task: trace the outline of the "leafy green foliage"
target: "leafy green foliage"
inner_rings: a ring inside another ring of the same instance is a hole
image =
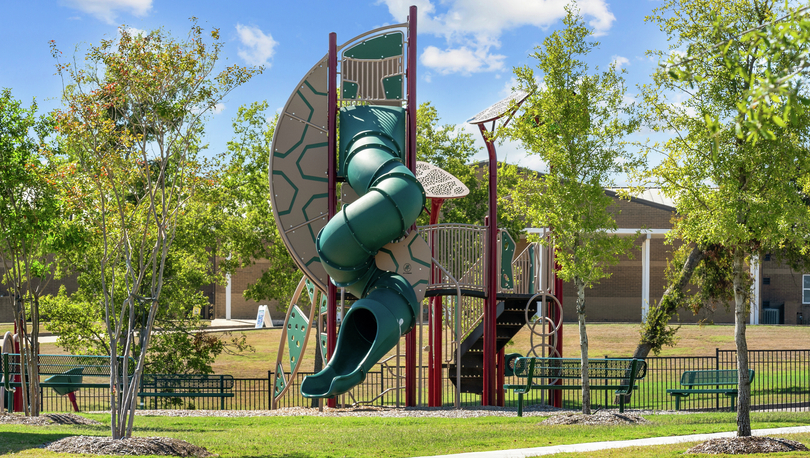
[[[39,353],[39,300],[47,283],[58,274],[57,264],[49,255],[53,247],[58,244],[62,208],[52,181],[52,166],[40,155],[40,146],[48,134],[50,119],[36,117],[36,103],[26,109],[11,94],[10,89],[3,89],[0,93],[0,263],[3,267],[0,273],[0,281],[5,285],[13,299],[12,304],[15,321],[19,330],[21,353],[28,363],[27,380],[33,381],[22,394],[26,415],[39,415],[39,391],[37,367],[33,362]],[[32,326],[31,334],[27,333],[25,323],[30,319]]]
[[[578,317],[582,366],[588,368],[588,341],[585,320],[585,290],[610,274],[607,268],[618,263],[620,256],[628,253],[634,240],[610,233],[618,227],[611,212],[612,198],[606,195],[604,188],[611,185],[615,174],[636,163],[634,156],[625,150],[623,137],[638,127],[631,108],[624,105],[624,81],[615,65],[600,73],[591,74],[583,58],[599,45],[586,39],[591,34],[575,7],[569,4],[564,22],[565,28],[551,34],[533,54],[542,77],[542,85],[537,80],[533,69],[527,66],[515,69],[520,88],[531,94],[522,105],[520,118],[512,124],[509,134],[519,140],[530,153],[539,155],[549,166],[549,173],[534,179],[519,180],[512,196],[513,204],[512,211],[517,215],[525,215],[528,222],[536,227],[552,228],[552,238],[542,238],[541,243],[553,243],[559,268],[557,277],[574,282],[577,292],[576,312]],[[590,414],[590,394],[587,370],[582,370],[582,413]]]
[[[46,257],[50,250],[58,241],[59,235],[58,226],[61,214],[61,208],[51,176],[52,168],[40,153],[40,145],[49,134],[50,119],[36,117],[36,102],[26,109],[11,94],[10,89],[3,89],[0,93],[0,258],[7,262],[1,279],[14,295],[24,301],[31,301],[40,294],[43,286],[56,272],[56,262]]]
[[[56,128],[63,137],[58,157],[60,166],[59,185],[74,218],[70,222],[80,249],[63,252],[79,274],[80,299],[104,311],[104,334],[110,355],[138,356],[137,368],[126,386],[111,398],[112,432],[113,438],[130,437],[139,379],[145,368],[150,341],[158,318],[169,320],[185,320],[195,305],[203,305],[201,294],[183,294],[200,279],[210,255],[194,229],[194,215],[207,208],[204,202],[194,201],[195,191],[212,182],[208,167],[200,155],[205,118],[233,89],[249,80],[260,69],[229,66],[216,73],[223,44],[216,29],[206,35],[194,18],[188,37],[177,40],[161,30],[140,34],[121,27],[119,36],[87,49],[84,66],[61,63],[55,44],[51,43],[59,74],[64,78],[64,108],[54,113]],[[118,384],[122,375],[113,370],[111,384]],[[155,337],[156,341],[173,331],[167,328]],[[172,250],[178,240],[185,249]]]
[[[618,262],[619,256],[627,252],[633,241],[610,234],[617,227],[611,210],[612,199],[604,193],[604,187],[612,185],[615,175],[638,161],[624,148],[623,136],[635,130],[637,123],[630,108],[623,104],[625,89],[619,70],[612,66],[602,73],[590,74],[587,66],[581,59],[597,47],[598,43],[586,40],[590,32],[579,15],[569,7],[564,29],[551,34],[533,55],[542,76],[542,85],[538,82],[533,69],[527,66],[514,69],[521,89],[532,93],[522,106],[520,116],[511,126],[509,134],[522,142],[529,153],[539,155],[550,167],[549,174],[516,181],[511,208],[514,215],[525,215],[528,223],[537,227],[552,227],[561,270],[558,274],[565,280],[581,279],[587,287],[610,275],[606,268]]]
[[[810,255],[810,245],[806,243],[810,213],[805,197],[810,189],[810,163],[805,143],[810,127],[804,81],[810,24],[800,10],[768,0],[693,0],[666,2],[648,19],[659,24],[670,40],[670,51],[687,48],[686,56],[667,55],[664,51],[651,52],[668,64],[653,76],[655,84],[643,88],[648,123],[654,131],[674,130],[676,135],[664,143],[647,145],[647,150],[663,153],[663,162],[642,176],[661,185],[664,194],[676,199],[679,215],[672,236],[700,245],[723,247],[704,270],[711,285],[730,274],[735,307],[735,336],[740,374],[747,369],[747,346],[745,335],[751,280],[745,261],[751,256],[773,251],[790,250],[794,258]],[[750,384],[740,381],[738,436],[750,435]],[[671,97],[681,98],[675,104]]]
[[[219,185],[212,193],[218,203],[217,213],[221,215],[216,222],[219,244],[219,255],[224,258],[219,266],[227,272],[253,264],[259,259],[269,259],[271,264],[254,283],[249,285],[243,296],[257,301],[277,299],[280,307],[286,307],[302,275],[295,264],[282,241],[270,207],[268,169],[271,145],[277,118],[267,121],[267,102],[240,107],[233,123],[235,138],[228,143],[229,161],[218,176]]]

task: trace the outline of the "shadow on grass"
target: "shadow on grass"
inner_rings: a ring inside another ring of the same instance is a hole
[[[42,432],[0,432],[0,455],[20,452],[24,450],[42,448],[47,444],[64,438],[77,435],[68,433],[53,433],[44,431]]]

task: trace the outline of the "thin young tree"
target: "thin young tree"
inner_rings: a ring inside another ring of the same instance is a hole
[[[54,113],[62,141],[62,150],[65,156],[63,190],[75,215],[72,221],[103,242],[87,259],[99,265],[97,300],[102,304],[111,360],[110,400],[112,437],[116,439],[131,437],[139,385],[156,315],[160,306],[166,260],[176,234],[178,216],[207,172],[198,156],[205,119],[225,96],[261,69],[230,66],[216,73],[223,44],[216,28],[206,33],[192,17],[192,27],[187,37],[178,40],[161,29],[142,34],[122,26],[119,35],[88,48],[83,64],[62,62],[54,43],[52,47],[58,72],[66,83],[63,92],[64,107]],[[133,365],[128,359],[137,345],[140,352]],[[134,319],[141,313],[145,320]]]
[[[13,313],[19,339],[21,362],[26,370],[21,371],[23,409],[26,415],[38,416],[40,407],[37,357],[39,353],[40,299],[47,285],[57,272],[55,261],[49,255],[54,246],[58,232],[60,206],[51,182],[51,166],[40,153],[42,140],[49,135],[47,121],[36,115],[36,103],[25,109],[8,88],[0,91],[0,266],[0,280],[8,289],[12,298]],[[27,329],[29,319],[31,324],[30,334]]]
[[[720,245],[731,258],[738,377],[737,436],[751,436],[750,413],[751,389],[745,332],[749,314],[751,278],[749,268],[762,253],[787,249],[795,254],[807,256],[806,234],[810,228],[810,208],[805,201],[810,189],[810,160],[805,149],[810,127],[808,94],[805,88],[810,20],[787,4],[768,0],[685,0],[665,2],[651,17],[669,37],[671,50],[651,53],[669,64],[654,75],[654,84],[646,87],[643,94],[653,128],[675,131],[673,138],[648,149],[662,153],[665,159],[647,175],[660,184],[665,194],[675,199],[679,215],[672,233],[686,242],[702,246]]]
[[[529,67],[515,68],[520,88],[532,94],[523,104],[520,118],[510,126],[510,136],[520,140],[529,153],[539,155],[549,166],[548,173],[535,180],[521,180],[512,195],[513,211],[526,216],[527,222],[536,226],[552,228],[554,245],[560,267],[558,275],[566,281],[573,281],[577,295],[576,308],[578,320],[582,366],[582,408],[584,414],[590,414],[590,394],[588,372],[588,340],[586,326],[586,290],[610,274],[607,268],[618,263],[619,257],[628,253],[634,242],[633,238],[622,238],[612,233],[617,227],[610,199],[603,188],[613,185],[615,176],[637,160],[633,154],[625,149],[623,138],[637,127],[631,108],[624,104],[625,85],[619,69],[613,63],[604,71],[590,72],[584,60],[600,43],[590,40],[591,31],[573,5],[568,5],[563,29],[550,34],[532,56],[537,60],[538,75]]]

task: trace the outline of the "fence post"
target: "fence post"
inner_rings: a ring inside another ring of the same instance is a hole
[[[715,366],[715,370],[719,370],[719,356],[720,352],[719,348],[716,347]],[[715,409],[719,411],[720,407],[720,395],[718,392],[716,395],[716,405]],[[715,388],[719,388],[719,386],[715,386]]]
[[[273,374],[271,370],[268,370],[268,374],[267,378],[268,382],[268,410],[272,410],[272,403],[274,394],[273,390],[272,381],[272,376]]]
[[[608,400],[608,395],[609,397],[608,390],[607,389],[602,391],[604,391],[604,398],[605,405],[604,403],[604,408],[608,408],[609,405]],[[603,382],[604,386],[608,384],[608,380],[604,378]],[[604,358],[606,360],[608,359],[608,355],[605,355]],[[619,396],[624,396],[620,394]]]

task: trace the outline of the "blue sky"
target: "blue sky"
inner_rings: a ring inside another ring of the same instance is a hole
[[[566,0],[350,0],[334,1],[312,0],[217,1],[195,0],[9,0],[3,3],[0,29],[0,87],[10,87],[14,96],[28,104],[35,96],[42,111],[60,106],[61,81],[54,74],[54,63],[47,44],[54,39],[64,55],[73,55],[76,45],[98,44],[101,39],[114,37],[121,25],[147,30],[162,27],[180,38],[189,30],[189,16],[197,17],[204,28],[218,28],[226,43],[223,64],[264,65],[266,71],[232,93],[207,125],[210,152],[222,152],[231,136],[231,120],[240,105],[265,99],[273,110],[283,107],[295,84],[327,50],[329,32],[336,32],[339,44],[373,28],[404,21],[410,4],[418,5],[418,101],[432,101],[444,123],[464,126],[466,120],[507,95],[513,82],[512,70],[514,66],[535,65],[530,55],[549,33],[560,27]],[[639,92],[635,85],[647,82],[656,63],[644,56],[645,50],[666,48],[666,39],[656,26],[643,21],[660,2],[653,0],[580,0],[577,4],[602,45],[587,58],[591,67],[604,68],[614,60],[626,69],[630,98]],[[517,144],[499,146],[498,157],[540,170],[543,165],[535,158],[525,157]],[[466,126],[481,143],[478,131]],[[487,157],[483,149],[476,158]]]

